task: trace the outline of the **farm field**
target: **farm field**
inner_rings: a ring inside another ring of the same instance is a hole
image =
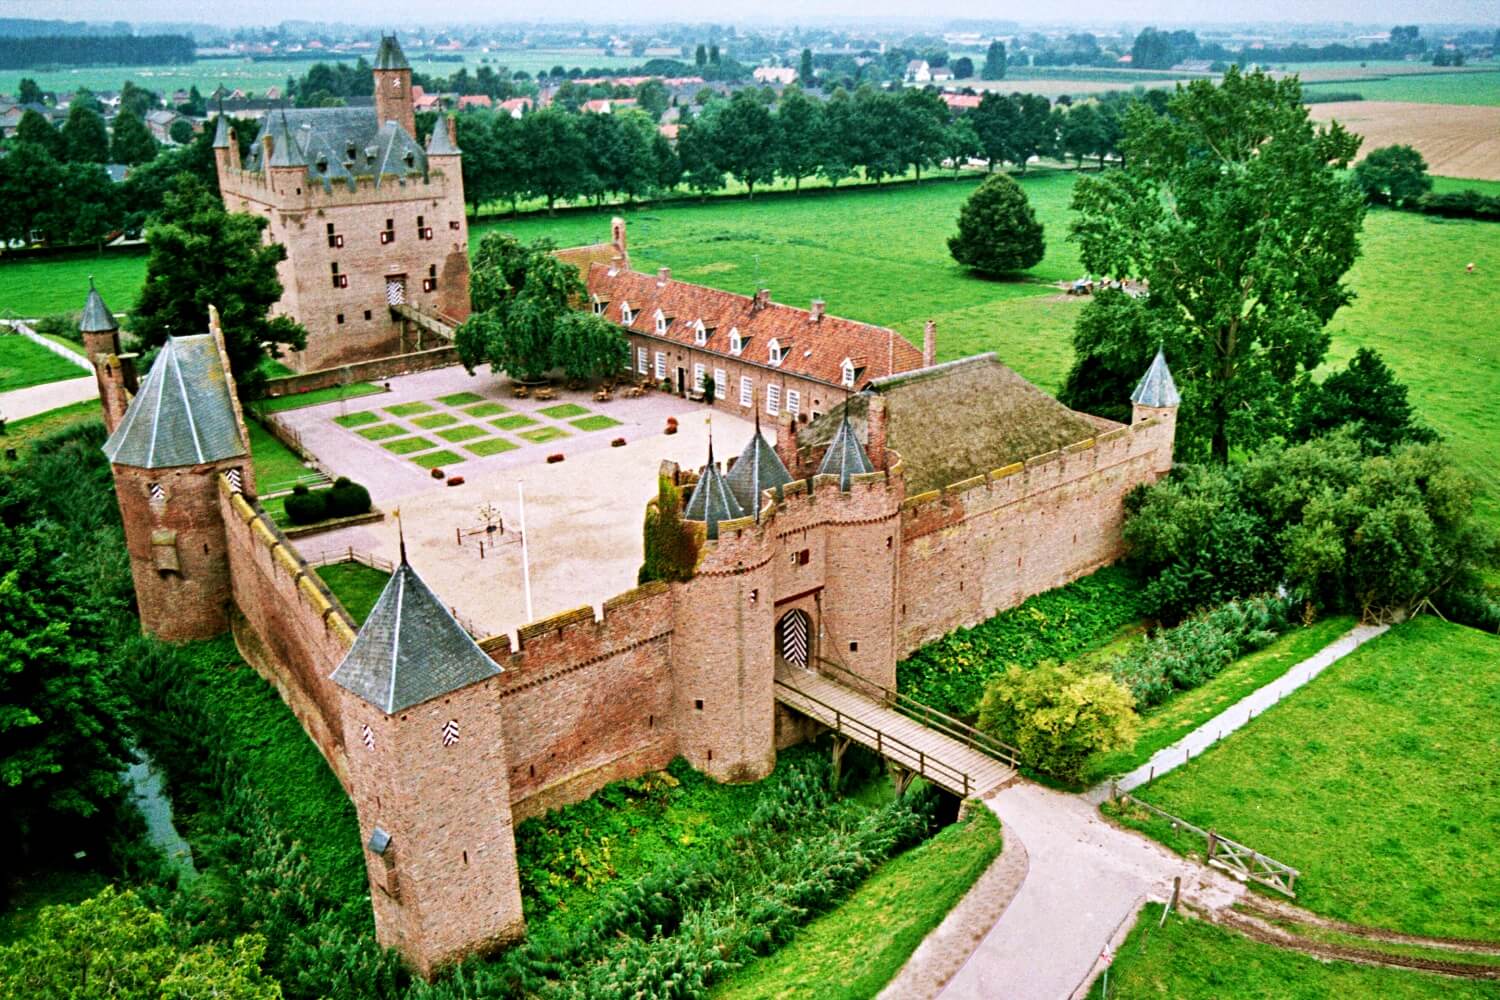
[[[1456,177],[1468,177],[1500,181],[1500,100],[1493,106],[1445,106],[1366,99],[1362,101],[1334,102],[1309,105],[1312,116],[1319,121],[1336,120],[1365,138],[1360,150],[1361,158],[1376,149],[1396,144],[1412,145],[1423,155],[1433,173]],[[1496,82],[1500,85],[1500,74],[1495,74]]]
[[[1379,997],[1385,1000],[1479,1000],[1497,995],[1493,984],[1461,980],[1412,971],[1363,966],[1345,962],[1328,962],[1261,943],[1202,921],[1173,914],[1160,929],[1161,904],[1151,903],[1145,906],[1109,969],[1108,997],[1120,1000],[1163,997],[1172,1000],[1217,1000],[1224,997],[1274,997],[1280,1000],[1334,1000],[1345,997]],[[1104,1000],[1104,981],[1096,980],[1087,996],[1093,1000]]]
[[[1492,668],[1500,654],[1500,638],[1424,616],[1397,627],[1333,665],[1312,682],[1195,760],[1137,791],[1138,797],[1205,828],[1211,828],[1300,870],[1298,904],[1340,920],[1423,935],[1488,940],[1500,939],[1500,875],[1492,863],[1500,821],[1500,779],[1492,765],[1500,751],[1500,736],[1492,723],[1500,709],[1500,677]],[[1164,823],[1127,811],[1127,821],[1180,848],[1202,852],[1202,840],[1176,840]]]
[[[1440,71],[1427,66],[1428,72],[1395,73],[1387,76],[1383,69],[1378,75],[1368,70],[1341,76],[1320,73],[1315,76],[1303,72],[1299,74],[1312,95],[1320,90],[1357,92],[1368,102],[1406,102],[1435,104],[1500,106],[1500,68],[1491,64],[1485,69]],[[1298,67],[1288,67],[1295,73]]]

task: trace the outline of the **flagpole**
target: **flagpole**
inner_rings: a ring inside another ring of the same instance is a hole
[[[519,521],[522,551],[526,622],[530,623],[534,619],[530,576],[529,575],[529,556],[525,515],[524,487],[522,482],[518,481],[517,486],[520,511]]]

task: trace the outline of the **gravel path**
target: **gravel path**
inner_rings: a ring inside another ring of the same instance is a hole
[[[91,374],[79,377],[0,393],[0,415],[8,421],[14,421],[86,400],[97,397],[97,382]]]
[[[1227,877],[1175,855],[1156,843],[1106,823],[1095,807],[1083,798],[1020,782],[1007,788],[986,802],[1004,824],[1007,847],[1019,840],[1029,856],[1029,870],[1018,894],[940,996],[954,1000],[1056,1000],[1069,997],[1090,978],[1102,953],[1146,899],[1167,900],[1172,891],[1174,877],[1182,877],[1182,898],[1210,912],[1231,905],[1246,889]]]

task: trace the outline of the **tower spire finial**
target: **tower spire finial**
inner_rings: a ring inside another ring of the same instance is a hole
[[[402,519],[400,508],[399,507],[394,510],[394,516],[396,520],[398,529],[398,540],[400,565],[408,565],[406,546],[404,536],[404,525]]]

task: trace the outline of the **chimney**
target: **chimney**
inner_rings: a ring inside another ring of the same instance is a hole
[[[770,303],[770,293],[768,288],[762,288],[757,290],[754,296],[752,304],[752,312],[763,309]]]
[[[456,123],[456,117],[452,116],[443,116],[445,121],[448,134],[451,143],[457,148]]]
[[[821,299],[813,299],[811,305],[809,321],[815,323],[819,322],[824,317],[826,302]]]
[[[885,405],[886,401],[885,397],[877,393],[870,397],[866,418],[866,453],[874,468],[878,470],[888,469],[886,440],[887,434],[887,417]]]
[[[777,433],[774,449],[792,476],[794,480],[805,478],[801,473],[801,466],[797,436],[796,423],[784,410],[777,420]]]
[[[611,241],[623,267],[629,269],[629,264],[627,235],[625,218],[616,216],[611,220]]]
[[[663,284],[671,280],[671,269],[668,267],[660,267],[658,270],[658,282]]]
[[[235,170],[241,169],[241,161],[240,150],[238,140],[234,130],[231,127],[228,131],[229,146],[227,152],[227,160],[229,167]]]
[[[268,134],[262,137],[262,168],[268,168],[274,151],[274,140],[272,134]]]
[[[929,319],[924,325],[923,348],[923,367],[932,367],[936,362],[936,329],[935,322]]]

